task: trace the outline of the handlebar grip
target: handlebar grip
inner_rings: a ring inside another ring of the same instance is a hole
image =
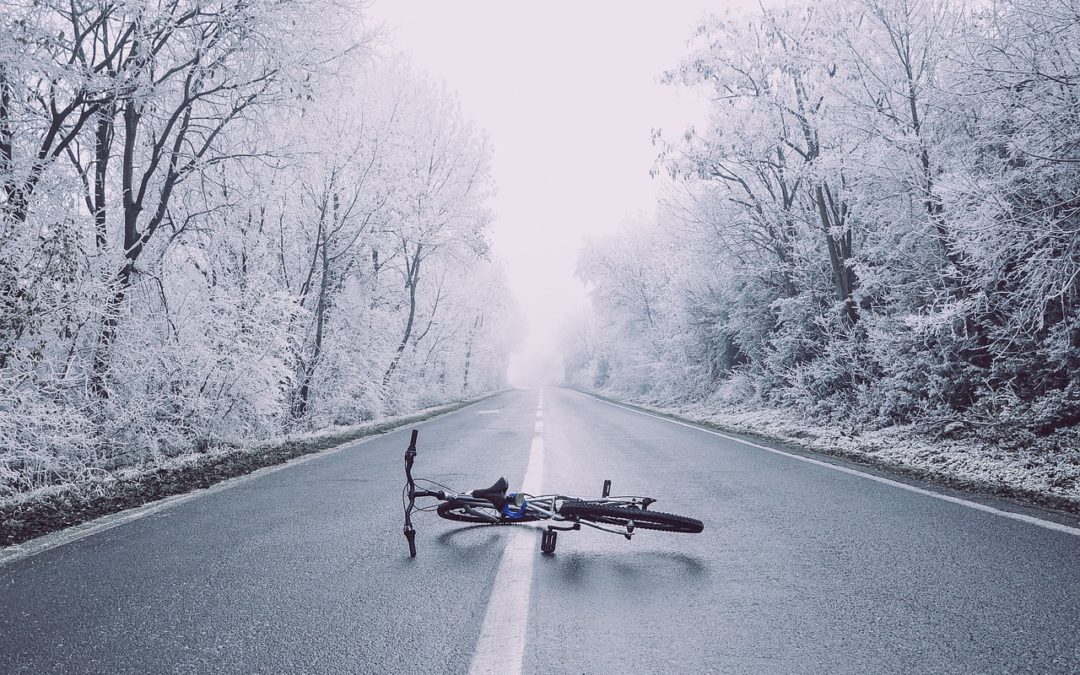
[[[414,429],[411,433],[411,437],[410,444],[408,450],[415,452],[416,450],[416,445],[418,434],[418,430]]]

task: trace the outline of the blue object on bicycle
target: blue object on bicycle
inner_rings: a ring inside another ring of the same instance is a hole
[[[512,507],[512,503],[518,495],[518,493],[511,493],[507,495],[507,499],[502,508],[502,513],[506,516],[512,519],[519,519],[524,516],[527,509],[527,503],[523,496],[521,499],[521,504],[516,511]]]

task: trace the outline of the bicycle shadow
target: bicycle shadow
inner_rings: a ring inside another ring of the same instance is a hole
[[[653,550],[649,551],[568,552],[542,557],[544,567],[564,585],[580,587],[590,586],[599,581],[614,582],[632,587],[640,582],[653,584],[664,578],[676,579],[681,584],[706,584],[711,574],[710,566],[704,559],[678,551]]]
[[[505,526],[483,524],[460,526],[443,532],[436,537],[438,544],[445,546],[458,553],[465,555],[492,552],[496,549],[500,550],[512,528]],[[485,536],[481,532],[487,533]]]

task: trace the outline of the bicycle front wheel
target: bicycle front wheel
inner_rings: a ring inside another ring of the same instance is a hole
[[[528,513],[519,518],[510,518],[490,504],[478,505],[456,500],[442,502],[437,508],[437,515],[445,519],[462,522],[481,524],[491,524],[508,525],[539,520],[536,516]]]
[[[636,508],[579,501],[572,501],[563,503],[559,511],[564,517],[601,524],[623,527],[633,522],[635,528],[681,533],[701,533],[705,525],[699,520],[679,515],[652,511]]]

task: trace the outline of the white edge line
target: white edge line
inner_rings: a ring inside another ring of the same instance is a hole
[[[1080,537],[1080,529],[1059,523],[996,508],[991,506],[936,492],[901,482],[838,465],[755,443],[698,425],[673,419],[602,399],[589,392],[577,392],[605,404],[693,429],[751,447],[870,480],[951,503],[1056,531]]]
[[[225,480],[210,487],[168,497],[147,504],[104,516],[81,524],[0,549],[0,567],[88,537],[194,499],[213,494],[285,469],[336,454],[348,448],[358,446],[411,426],[424,424],[449,415],[455,414],[484,401],[491,397],[486,397],[455,410],[444,412],[421,421],[405,422],[386,430],[329,448],[291,459],[283,463],[261,468],[253,472]]]

